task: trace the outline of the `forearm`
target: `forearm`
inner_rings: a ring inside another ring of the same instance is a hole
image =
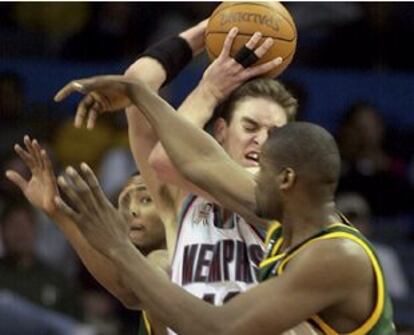
[[[199,128],[203,128],[211,118],[213,116],[214,110],[218,103],[217,99],[209,92],[205,88],[201,83],[187,96],[187,97],[180,106],[177,111],[177,112]]]
[[[218,334],[219,327],[218,325],[221,318],[219,308],[213,306],[193,296],[172,283],[165,277],[153,271],[144,257],[136,250],[130,246],[128,247],[123,247],[113,252],[111,258],[122,275],[123,280],[131,284],[131,288],[139,297],[146,311],[163,323],[167,325],[179,334],[186,335],[191,335],[196,334],[203,335]],[[170,304],[172,300],[175,304]]]
[[[203,161],[224,160],[228,160],[227,156],[223,150],[216,141],[202,130],[197,128],[187,120],[181,116],[175,115],[173,108],[142,82],[138,82],[129,86],[130,94],[133,103],[137,105],[150,124],[161,141],[173,162],[180,171],[189,179],[194,182],[191,177],[195,177],[193,168],[195,162],[201,166]]]

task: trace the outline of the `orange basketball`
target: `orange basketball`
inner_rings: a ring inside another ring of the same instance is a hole
[[[282,64],[266,74],[271,77],[275,77],[285,70],[292,60],[296,49],[297,35],[295,24],[290,14],[284,6],[277,2],[222,2],[215,10],[210,17],[206,31],[205,41],[208,54],[211,60],[214,60],[221,52],[227,34],[232,27],[238,27],[239,32],[233,43],[230,55],[234,57],[237,52],[250,38],[257,31],[261,32],[263,36],[259,45],[268,37],[274,38],[274,44],[262,58],[257,61],[254,65],[265,63],[280,56],[283,60]]]

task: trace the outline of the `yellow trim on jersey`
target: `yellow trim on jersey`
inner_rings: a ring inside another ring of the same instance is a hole
[[[284,267],[290,259],[294,257],[298,252],[308,245],[319,240],[338,238],[343,238],[352,240],[362,247],[369,257],[375,273],[377,285],[377,301],[374,310],[370,316],[360,327],[348,334],[349,335],[363,335],[368,333],[374,326],[380,318],[383,310],[385,298],[384,291],[384,280],[380,266],[376,258],[371,250],[363,240],[349,233],[343,232],[332,232],[320,237],[310,240],[299,248],[285,259],[280,265],[278,269],[278,274],[282,273]],[[317,315],[312,318],[324,332],[328,335],[338,335],[338,333],[319,317]]]
[[[151,326],[149,320],[145,311],[143,311],[142,314],[144,322],[145,327],[148,334],[149,335],[153,334],[152,333]]]
[[[282,225],[277,221],[272,221],[270,226],[267,231],[265,241],[264,240],[265,247],[270,241],[271,236],[272,236],[276,229],[277,229]]]
[[[285,254],[280,254],[278,255],[277,255],[273,257],[268,258],[262,261],[259,265],[259,267],[264,267],[271,263],[276,261],[281,258],[284,257]]]

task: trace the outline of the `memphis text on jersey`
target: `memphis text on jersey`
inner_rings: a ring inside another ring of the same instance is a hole
[[[210,283],[226,281],[241,281],[249,284],[257,281],[256,277],[257,267],[263,256],[263,252],[260,246],[253,244],[248,246],[243,241],[230,239],[226,239],[217,242],[216,244],[191,244],[185,246],[182,269],[182,285],[199,282],[206,283]]]

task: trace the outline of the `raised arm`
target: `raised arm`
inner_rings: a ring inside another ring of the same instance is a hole
[[[74,81],[69,84],[70,88],[69,92],[76,90],[83,92],[93,89],[104,89],[109,87],[118,94],[127,96],[139,108],[151,125],[164,146],[168,154],[177,168],[186,178],[205,191],[230,210],[237,212],[250,222],[259,224],[263,222],[254,214],[255,206],[255,197],[254,193],[255,181],[253,176],[229,158],[227,154],[213,138],[202,130],[196,127],[183,117],[177,114],[171,106],[144,83],[139,81],[132,82],[121,76],[100,76],[87,79]],[[54,99],[59,100],[64,98],[69,91],[63,90]]]
[[[56,206],[53,198],[58,195],[56,180],[50,160],[45,150],[38,144],[37,140],[31,140],[27,135],[24,139],[26,151],[19,145],[15,145],[15,150],[30,170],[32,175],[29,181],[26,180],[15,171],[11,170],[6,171],[7,178],[17,185],[21,190],[29,202],[35,207],[41,210],[51,218],[61,230],[69,241],[86,267],[99,283],[120,300],[126,307],[136,309],[138,306],[138,300],[133,292],[124,286],[114,265],[106,256],[102,254],[89,244],[78,228],[69,217],[65,216]]]
[[[177,189],[166,184],[165,181],[160,181],[152,168],[149,164],[149,156],[158,141],[158,138],[137,106],[132,105],[126,109],[126,114],[128,122],[128,131],[130,146],[132,153],[150,193],[154,199],[165,228],[168,254],[172,260],[177,232],[177,214],[182,198],[184,195]],[[170,68],[169,75],[166,69],[172,61],[169,57],[162,55],[163,47],[161,50],[162,65],[156,58],[145,57],[139,60],[129,67],[125,74],[126,77],[132,80],[144,80],[156,93],[166,79],[172,76]],[[207,20],[205,20],[180,34],[180,38],[175,41],[184,45],[177,45],[180,53],[191,52],[190,59],[202,51],[204,47],[204,34]],[[167,53],[173,53],[173,50],[164,50]],[[188,58],[188,55],[181,56]]]
[[[282,62],[280,58],[274,60],[260,66],[245,68],[237,62],[230,56],[230,52],[234,39],[237,35],[237,29],[233,29],[229,33],[226,38],[222,51],[218,58],[206,69],[201,80],[197,86],[189,95],[178,109],[178,113],[184,117],[199,128],[203,128],[211,118],[216,107],[221,102],[234,90],[246,81],[253,77],[258,76],[268,71]],[[161,143],[158,143],[150,157],[150,163],[159,178],[172,184],[176,185],[180,188],[195,193],[200,193],[200,190],[194,185],[184,178],[172,163]],[[254,51],[257,57],[261,58],[273,44],[273,40],[270,38],[266,39],[264,43],[257,47],[257,45],[261,38],[261,33],[258,32],[247,42],[246,47]]]

